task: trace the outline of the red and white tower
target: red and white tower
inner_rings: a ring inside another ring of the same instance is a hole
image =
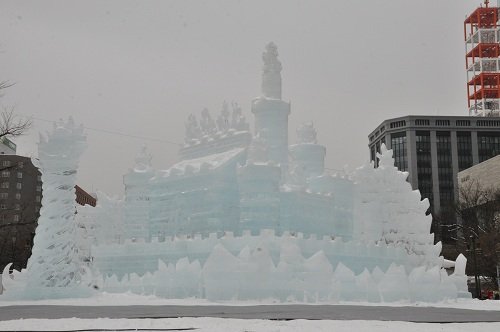
[[[489,1],[485,0],[484,5],[479,7],[467,17],[464,23],[464,34],[466,49],[467,88],[469,115],[486,116],[499,115],[500,105],[500,47],[499,8],[489,6]]]

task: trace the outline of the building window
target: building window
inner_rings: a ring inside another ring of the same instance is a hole
[[[417,165],[418,187],[421,193],[422,199],[428,198],[431,205],[431,210],[432,212],[433,196],[432,167],[431,156],[431,152],[430,131],[416,131],[416,143],[415,145],[417,157]]]
[[[19,211],[20,209],[20,204],[15,204],[15,210]]]
[[[437,156],[438,172],[438,176],[441,208],[442,207],[450,206],[454,200],[454,185],[453,181],[454,179],[452,165],[451,138],[449,132],[437,131],[436,136]]]
[[[41,197],[37,195],[35,200],[36,202],[40,202],[41,201]]]
[[[40,211],[40,207],[38,206],[35,207],[35,212],[39,212]]]
[[[406,132],[401,132],[399,133],[391,134],[391,147],[393,151],[395,166],[401,171],[407,171],[408,169],[407,143]]]
[[[18,182],[17,184],[16,182],[16,189],[20,190],[21,188],[22,190],[22,184]]]
[[[471,132],[457,132],[457,142],[458,162],[459,172],[470,167],[473,165],[472,150]]]
[[[8,199],[8,193],[0,193],[0,199]]]
[[[402,121],[398,121],[392,122],[390,124],[390,128],[397,128],[406,126],[406,121],[404,120],[400,120]]]
[[[20,193],[16,193],[15,196],[16,199],[19,200],[21,199],[21,194]]]
[[[11,165],[10,162],[11,161],[6,160],[4,161],[3,161],[2,165],[5,167],[9,167]]]
[[[415,121],[415,125],[418,126],[429,126],[430,124],[430,120],[426,119],[416,119]]]
[[[500,154],[500,132],[478,132],[477,137],[478,135],[478,148],[479,162],[482,162],[491,158],[499,154]]]
[[[470,120],[456,120],[456,126],[470,126]]]
[[[19,214],[18,216],[17,214],[13,216],[13,220],[16,222],[19,221]]]
[[[0,204],[0,209],[4,210],[8,208],[7,207],[6,204]]]
[[[37,185],[36,187],[36,191],[41,191],[42,190],[42,186],[41,185]]]
[[[0,186],[2,189],[6,189],[9,188],[9,182],[2,182]]]
[[[476,123],[477,126],[486,127],[499,127],[500,125],[500,120],[477,120]]]
[[[42,181],[42,179],[41,175],[38,175],[37,177],[37,181]]]
[[[21,172],[17,172],[17,178],[21,179],[23,177],[23,173]]]
[[[2,171],[2,177],[10,177],[10,172],[8,171]]]
[[[435,123],[436,126],[450,126],[450,120],[436,120]]]
[[[22,169],[24,166],[24,162],[18,162],[18,167]]]

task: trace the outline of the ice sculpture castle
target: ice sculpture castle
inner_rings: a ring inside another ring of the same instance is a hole
[[[200,121],[190,114],[186,126],[185,146],[180,150],[181,161],[164,171],[154,172],[150,165],[150,159],[145,152],[137,158],[137,166],[124,179],[126,194],[126,203],[124,233],[127,239],[145,239],[149,241],[154,237],[219,233],[230,232],[239,236],[246,230],[256,235],[262,229],[272,229],[278,236],[284,232],[337,236],[347,239],[352,238],[352,205],[341,198],[351,189],[343,179],[330,176],[324,173],[325,146],[317,144],[315,128],[307,123],[297,130],[298,144],[288,146],[288,120],[291,105],[281,99],[281,66],[275,44],[270,43],[263,54],[262,95],[252,101],[252,112],[255,117],[255,132],[253,137],[238,105],[232,104],[232,114],[225,103],[220,115],[214,120],[206,109],[202,112]]]
[[[180,161],[166,170],[153,170],[150,156],[144,148],[136,159],[136,166],[124,175],[125,201],[109,199],[100,192],[97,208],[79,207],[75,217],[72,200],[66,197],[74,186],[77,156],[67,162],[61,157],[47,159],[42,174],[57,174],[45,182],[41,216],[60,226],[56,229],[40,223],[35,236],[36,251],[28,264],[29,269],[9,274],[7,265],[4,275],[5,296],[17,297],[24,296],[83,296],[82,288],[110,292],[129,291],[171,298],[197,297],[212,300],[277,299],[281,301],[425,301],[430,302],[471,296],[467,291],[464,256],[460,255],[455,262],[445,262],[441,254],[441,243],[434,244],[434,235],[430,233],[432,217],[426,214],[429,204],[406,180],[408,173],[397,171],[391,152],[382,146],[377,169],[369,162],[351,173],[340,176],[325,174],[324,163],[326,148],[318,143],[312,124],[304,124],[297,130],[298,142],[291,146],[288,141],[288,120],[291,105],[281,99],[281,70],[276,45],[269,43],[263,55],[262,95],[252,101],[252,112],[255,117],[255,130],[252,134],[239,106],[224,104],[221,114],[214,119],[207,110],[203,110],[199,122],[193,114],[187,119],[185,144],[180,150]],[[83,133],[70,123],[56,128],[41,151],[59,151],[61,145],[72,151],[81,145]],[[445,264],[455,266],[455,272],[450,276],[444,269]],[[70,258],[68,265],[60,256],[61,252]],[[50,251],[59,247],[70,248],[65,251]]]

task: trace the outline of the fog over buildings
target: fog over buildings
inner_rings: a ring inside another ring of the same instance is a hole
[[[38,134],[50,128],[51,121],[71,115],[87,127],[88,148],[82,157],[78,182],[89,191],[98,190],[119,194],[123,193],[122,176],[133,163],[134,157],[145,143],[153,156],[153,164],[156,169],[166,168],[177,160],[178,143],[183,143],[185,122],[190,112],[199,115],[204,106],[217,115],[224,100],[239,102],[249,122],[254,124],[249,102],[260,93],[261,57],[265,44],[273,40],[278,46],[283,69],[283,99],[291,101],[290,142],[295,142],[295,130],[303,121],[313,121],[318,133],[318,141],[328,147],[326,165],[332,169],[342,169],[346,163],[355,168],[369,159],[367,134],[384,119],[411,114],[446,115],[467,115],[463,30],[464,16],[479,5],[480,1],[453,0],[313,1],[81,1],[77,2],[4,0],[0,4],[0,57],[1,79],[16,83],[0,101],[3,106],[14,106],[18,114],[34,116],[34,125],[29,134],[16,140],[19,154],[36,157]],[[113,135],[104,131],[124,133],[130,136]]]

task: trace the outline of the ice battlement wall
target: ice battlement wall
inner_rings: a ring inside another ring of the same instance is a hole
[[[105,275],[116,275],[120,278],[129,273],[134,273],[142,275],[156,271],[158,267],[158,260],[168,263],[175,263],[180,259],[188,257],[190,261],[198,261],[203,265],[216,246],[221,245],[233,255],[238,256],[242,250],[246,248],[253,250],[264,247],[268,250],[275,265],[278,264],[282,247],[288,245],[293,245],[297,247],[301,256],[307,259],[320,251],[324,253],[333,267],[341,263],[357,274],[361,273],[365,268],[371,271],[377,267],[385,272],[392,263],[402,266],[409,271],[418,266],[442,266],[443,258],[439,256],[441,246],[436,244],[426,256],[408,253],[404,248],[393,245],[346,241],[339,237],[324,236],[319,238],[315,235],[305,236],[301,233],[291,234],[287,231],[281,236],[275,234],[274,230],[261,230],[258,235],[253,235],[247,230],[240,236],[234,236],[230,231],[223,234],[210,233],[207,237],[203,237],[199,234],[193,237],[185,236],[161,238],[153,237],[149,243],[144,239],[127,240],[123,243],[92,246],[95,266]]]

